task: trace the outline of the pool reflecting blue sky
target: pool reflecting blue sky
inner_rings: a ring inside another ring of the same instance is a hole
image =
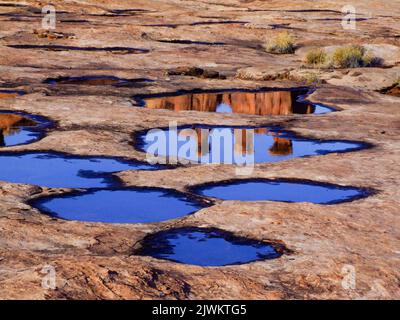
[[[157,188],[142,188],[130,187],[132,188],[108,189],[100,189],[61,195],[40,198],[31,204],[52,216],[68,220],[72,220],[94,222],[117,223],[147,223],[158,222],[178,218],[194,212],[204,207],[202,203],[189,198],[183,194],[173,190]]]
[[[288,132],[264,127],[247,128],[241,127],[225,127],[196,125],[173,128],[155,129],[139,134],[137,147],[152,157],[168,157],[170,162],[176,158],[185,159],[191,162],[235,164],[277,162],[300,157],[320,155],[336,152],[346,152],[359,150],[367,146],[359,142],[340,140],[322,140],[302,138]]]
[[[11,153],[0,153],[0,180],[13,183],[32,184],[42,186],[57,188],[90,188],[114,186],[117,182],[112,173],[125,170],[148,170],[156,168],[146,163],[125,160],[120,158],[88,156],[77,156],[54,152],[15,152]]]
[[[354,187],[347,187],[330,184],[321,184],[313,182],[292,181],[281,179],[274,180],[260,179],[246,179],[227,182],[215,183],[192,188],[193,191],[204,196],[216,198],[224,200],[257,201],[267,201],[298,202],[309,202],[319,204],[330,204],[344,202],[369,195],[366,190]]]
[[[278,258],[282,255],[271,244],[235,236],[231,234],[217,229],[191,227],[187,228],[177,228],[159,232],[146,237],[142,243],[142,247],[138,252],[139,255],[145,255],[160,259],[165,259],[180,263],[203,266],[221,266],[241,264],[262,260]]]

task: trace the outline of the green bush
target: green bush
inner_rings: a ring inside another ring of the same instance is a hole
[[[274,37],[268,40],[265,47],[266,51],[270,53],[285,54],[290,54],[295,52],[294,37],[290,34],[287,32],[282,32],[280,33]]]
[[[314,65],[322,65],[326,63],[327,59],[327,55],[324,49],[320,48],[313,48],[308,51],[305,59],[307,64]]]
[[[364,47],[357,45],[349,45],[347,46],[340,47],[334,50],[331,60],[332,64],[336,67],[343,68],[350,68],[367,67],[372,65],[374,59],[371,55],[367,53]]]

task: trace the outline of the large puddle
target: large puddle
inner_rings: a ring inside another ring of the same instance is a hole
[[[118,54],[138,54],[147,53],[150,51],[146,49],[126,47],[78,47],[74,46],[52,45],[31,45],[25,44],[27,45],[9,45],[7,46],[16,49],[33,49],[51,51],[76,51],[99,52],[108,52]]]
[[[136,96],[134,98],[139,105],[151,109],[166,109],[176,111],[186,111],[190,110],[195,111],[209,112],[232,113],[255,115],[263,116],[272,115],[311,114],[321,114],[335,111],[332,108],[317,104],[312,104],[304,99],[304,97],[310,89],[301,89],[286,90],[252,91],[248,90],[236,91],[235,90],[218,92],[202,92],[178,93],[159,95]]]
[[[368,147],[366,143],[342,140],[321,140],[304,138],[297,136],[292,133],[268,127],[232,127],[197,125],[174,127],[152,130],[138,133],[136,137],[138,149],[147,153],[148,157],[154,159],[159,163],[176,163],[177,157],[180,163],[187,161],[206,164],[211,163],[222,164],[240,164],[277,162],[300,157],[355,151]]]
[[[12,146],[31,143],[38,140],[43,137],[45,129],[49,128],[53,123],[43,117],[30,115],[24,113],[8,111],[0,111],[0,147]]]
[[[82,192],[76,192],[60,195],[40,198],[30,203],[42,211],[55,217],[70,220],[111,223],[147,223],[158,222],[178,218],[192,213],[206,206],[200,202],[188,197],[184,194],[177,191],[159,188],[143,188],[129,187],[131,188],[109,189],[95,189]]]
[[[300,202],[309,202],[319,204],[332,204],[349,201],[368,196],[370,192],[364,189],[353,187],[342,186],[331,184],[320,183],[305,181],[297,181],[281,179],[272,180],[264,179],[250,179],[248,180],[239,180],[227,182],[213,183],[207,184],[192,188],[192,191],[203,196],[216,198],[224,200],[257,201],[263,201]]]
[[[110,85],[118,87],[127,87],[144,86],[145,83],[152,82],[152,80],[146,78],[142,78],[126,79],[113,76],[107,76],[100,75],[96,76],[91,76],[69,77],[47,78],[42,82],[53,85],[59,84],[66,85],[80,85],[97,86],[101,86]]]
[[[262,260],[278,258],[282,255],[281,250],[276,248],[271,244],[241,237],[234,236],[231,233],[216,229],[206,228],[188,227],[190,228],[180,228],[163,231],[147,236],[141,243],[142,247],[135,253],[140,255],[151,256],[160,259],[164,259],[180,263],[203,266],[221,266],[241,264]]]
[[[146,170],[155,169],[156,167],[143,162],[129,161],[122,159],[109,157],[83,156],[78,156],[54,152],[14,152],[6,153],[4,152],[0,154],[0,167],[6,169],[0,171],[0,180],[14,183],[31,184],[55,188],[93,188],[110,187],[119,185],[119,180],[111,175],[113,173],[125,170]]]

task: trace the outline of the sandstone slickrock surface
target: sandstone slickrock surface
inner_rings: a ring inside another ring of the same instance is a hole
[[[56,126],[40,141],[27,145],[3,148],[0,151],[52,150],[81,155],[105,155],[144,160],[146,155],[134,149],[133,132],[168,125],[170,121],[177,121],[179,125],[197,123],[221,125],[279,125],[304,136],[323,139],[344,139],[364,141],[373,144],[372,148],[356,152],[295,159],[273,164],[257,164],[251,175],[245,177],[307,179],[377,189],[378,194],[352,202],[327,206],[305,203],[255,202],[224,201],[183,218],[160,223],[112,225],[59,220],[42,214],[26,203],[35,197],[69,190],[0,182],[0,298],[5,299],[193,299],[197,298],[268,299],[383,299],[400,298],[400,193],[400,98],[378,93],[380,89],[391,86],[400,76],[400,5],[394,2],[354,0],[359,19],[356,31],[341,29],[342,8],[348,1],[248,1],[112,0],[57,1],[57,29],[52,33],[41,31],[41,0],[0,2],[0,90],[25,90],[25,95],[0,94],[0,109],[21,111],[44,116],[56,121]],[[315,46],[323,47],[346,44],[366,44],[386,58],[386,67],[349,70],[318,70],[325,82],[307,99],[335,107],[342,111],[321,115],[256,116],[245,114],[225,114],[166,110],[135,107],[134,95],[197,89],[211,90],[235,88],[257,89],[263,87],[289,88],[303,85],[302,51],[283,56],[266,53],[262,46],[267,39],[281,30],[288,30],[294,34],[299,50]],[[169,228],[182,226],[215,227],[243,236],[283,244],[293,252],[276,259],[235,266],[206,268],[173,263],[132,254],[140,241],[148,234]],[[126,185],[167,187],[186,192],[191,185],[235,178],[235,169],[228,165],[191,165],[163,171],[127,171],[117,174]],[[95,75],[118,77],[124,79],[146,78],[154,81],[141,86],[127,86],[42,83],[46,78],[91,76]],[[165,75],[169,69],[195,67],[223,74],[227,79],[206,79],[184,75]],[[56,268],[56,290],[46,289],[42,284],[47,264]],[[342,286],[350,269],[356,271],[355,287]],[[134,53],[128,49],[82,50],[78,48],[121,48],[144,49]],[[68,47],[63,49],[24,48],[24,45]]]

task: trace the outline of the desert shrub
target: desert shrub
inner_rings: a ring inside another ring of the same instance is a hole
[[[332,64],[336,67],[345,68],[352,68],[365,67],[372,66],[376,58],[372,57],[369,53],[367,53],[364,47],[357,45],[347,45],[349,46],[344,46],[336,48],[333,53],[331,59]]]
[[[280,33],[274,37],[268,40],[265,46],[266,51],[271,53],[286,54],[294,53],[295,49],[294,41],[294,37],[290,34],[287,32],[282,32]]]
[[[308,51],[306,55],[305,62],[310,65],[322,65],[326,63],[327,59],[327,55],[324,49],[322,48],[313,48]]]

